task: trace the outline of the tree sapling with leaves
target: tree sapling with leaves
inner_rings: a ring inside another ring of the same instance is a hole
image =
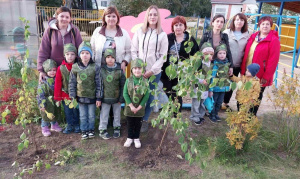
[[[60,66],[58,67],[55,80],[54,96],[54,100],[56,100],[59,106],[61,102],[61,100],[64,107],[64,111],[66,119],[67,125],[63,132],[64,134],[68,134],[72,132],[78,133],[82,132],[80,131],[79,120],[79,111],[78,107],[70,106],[70,99],[68,90],[69,82],[69,77],[72,66],[77,60],[76,61],[77,54],[77,50],[75,46],[71,43],[64,45],[64,54],[65,58]]]
[[[199,79],[199,82],[204,85],[205,85],[203,89],[202,90],[201,98],[199,101],[197,95],[196,95],[192,98],[192,102],[190,119],[197,125],[199,125],[203,124],[204,120],[205,111],[206,111],[204,104],[205,99],[208,97],[208,92],[210,81],[206,79]],[[198,60],[202,60],[201,67],[201,73],[206,77],[208,76],[208,72],[212,70],[212,67],[211,62],[214,54],[214,50],[212,47],[211,43],[207,42],[205,42],[200,49],[203,54],[201,58],[202,59],[195,59]],[[198,92],[202,86],[195,86],[194,90],[195,94],[197,94],[197,90]]]
[[[139,139],[142,122],[142,119],[145,114],[145,106],[150,94],[150,92],[148,80],[143,78],[142,74],[144,74],[144,67],[145,65],[142,60],[137,58],[131,62],[131,71],[133,75],[127,79],[124,86],[123,95],[126,103],[124,111],[124,115],[126,116],[127,122],[128,132],[128,136],[126,142],[124,143],[124,147],[130,147],[133,141],[136,148],[140,148],[141,144]]]
[[[43,64],[43,69],[46,73],[47,75],[38,86],[38,98],[37,96],[38,104],[40,109],[42,120],[41,124],[42,130],[42,134],[45,136],[50,136],[51,134],[50,130],[52,131],[61,132],[62,130],[56,121],[61,117],[60,112],[61,114],[60,107],[55,106],[55,102],[53,98],[54,94],[54,85],[57,67],[57,65],[55,61],[51,59],[47,59]],[[51,122],[51,128],[49,131],[49,126]]]
[[[79,107],[80,119],[80,128],[82,132],[81,139],[95,138],[94,130],[95,126],[95,114],[96,106],[99,107],[101,106],[101,99],[103,95],[102,80],[100,73],[100,66],[94,63],[92,59],[91,60],[92,54],[91,46],[89,42],[82,42],[79,47],[78,52],[80,59],[78,63],[73,64],[72,69],[70,73],[69,86],[69,94],[73,101],[76,101],[75,98],[77,99]]]
[[[231,83],[229,79],[229,73],[230,61],[226,58],[227,50],[227,46],[224,44],[222,44],[218,46],[217,45],[215,53],[216,59],[214,59],[214,63],[212,72],[211,85],[215,87],[210,87],[209,92],[210,97],[213,93],[214,105],[214,107],[210,114],[209,118],[213,123],[222,121],[218,115],[218,113],[221,107],[222,103],[224,99],[225,92],[229,91],[230,89],[230,85]],[[218,87],[213,85],[217,83],[218,83]]]

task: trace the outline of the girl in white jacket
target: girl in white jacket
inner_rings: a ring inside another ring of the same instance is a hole
[[[131,47],[131,53],[132,59],[141,58],[146,64],[147,62],[146,70],[144,74],[144,78],[148,78],[155,74],[155,78],[154,82],[158,83],[160,79],[161,75],[161,69],[165,61],[168,49],[168,43],[167,34],[162,31],[159,11],[157,6],[151,5],[147,10],[145,16],[144,23],[142,27],[136,31],[133,37]],[[142,125],[141,132],[147,131],[148,127],[148,119],[151,113],[152,109],[150,105],[154,98],[151,94],[146,105],[145,114]],[[155,89],[155,87],[151,82],[149,85],[151,90]]]

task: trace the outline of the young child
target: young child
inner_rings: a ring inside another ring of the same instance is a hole
[[[42,129],[42,134],[45,136],[50,136],[51,134],[50,130],[52,131],[61,132],[62,130],[56,121],[61,117],[60,112],[61,114],[60,107],[55,106],[55,101],[53,100],[54,90],[54,85],[57,66],[56,62],[52,59],[48,59],[42,64],[44,72],[48,75],[43,80],[40,85],[39,83],[37,94],[39,94],[38,95],[37,99],[42,119],[41,125]],[[49,126],[51,123],[51,128],[49,131]]]
[[[113,125],[114,129],[113,137],[116,138],[120,137],[120,126],[121,128],[120,119],[121,105],[124,101],[123,94],[123,89],[126,79],[120,64],[116,62],[116,53],[115,49],[107,48],[104,53],[104,57],[106,62],[101,68],[101,76],[103,80],[103,88],[104,94],[102,100],[100,118],[99,130],[100,132],[99,136],[105,139],[109,139],[112,137],[108,134],[107,129],[108,119],[111,106],[113,107],[114,119]]]
[[[94,63],[91,59],[92,53],[91,47],[89,42],[82,42],[79,47],[78,52],[80,59],[78,63],[73,64],[72,69],[70,74],[69,85],[69,92],[70,98],[75,99],[77,96],[78,106],[79,104],[80,127],[82,134],[81,139],[93,138],[95,135],[94,131],[95,125],[94,127],[95,121],[95,112],[96,106],[99,107],[101,106],[101,99],[103,96],[102,80],[100,74],[100,67]]]
[[[211,83],[213,82],[213,78],[217,78],[222,79],[220,78],[225,78],[223,87],[219,87],[220,83],[221,82],[216,83],[218,84],[212,88],[209,89],[209,96],[213,95],[214,103],[214,107],[210,114],[209,119],[210,117],[211,122],[215,123],[216,122],[220,122],[221,120],[219,116],[218,117],[218,113],[220,109],[224,98],[225,92],[229,91],[230,87],[229,76],[228,72],[229,70],[230,63],[226,57],[227,49],[226,44],[222,44],[218,46],[217,45],[215,53],[216,59],[214,60],[214,64],[213,66]]]
[[[240,105],[242,105],[248,103],[253,103],[253,105],[250,109],[249,112],[256,116],[256,112],[254,108],[255,105],[254,102],[259,102],[258,99],[260,92],[260,81],[256,76],[260,69],[260,67],[258,64],[254,63],[248,65],[246,73],[245,71],[245,76],[241,76],[240,78],[235,76],[232,76],[230,79],[235,82],[243,81],[243,84],[241,88],[237,90],[236,94],[237,106],[239,112]],[[252,85],[250,89],[248,90],[247,90],[244,88],[246,83],[248,82],[250,81]],[[243,96],[249,96],[252,98],[243,98]]]
[[[74,108],[70,108],[66,104],[64,100],[71,100],[68,93],[69,80],[70,72],[72,68],[72,65],[75,63],[77,55],[77,50],[75,46],[71,43],[64,45],[64,53],[65,59],[62,63],[58,68],[56,74],[55,84],[54,89],[54,100],[58,101],[60,104],[61,100],[64,107],[65,118],[66,117],[67,126],[63,132],[64,134],[68,134],[72,132],[79,133],[80,133],[79,118],[79,111],[78,107]]]
[[[197,98],[198,97],[192,98],[192,103],[190,119],[197,125],[199,125],[203,124],[204,120],[205,110],[204,102],[205,100],[208,96],[208,91],[209,81],[206,81],[205,79],[201,79],[198,81],[202,84],[206,85],[206,89],[202,93],[200,102]],[[208,72],[208,71],[212,70],[211,62],[214,54],[214,50],[212,47],[211,43],[207,42],[205,42],[200,49],[203,54],[202,61],[201,70],[202,68],[202,74],[206,76]],[[196,88],[194,90],[196,93],[198,89]],[[208,61],[205,61],[205,58],[208,58]]]
[[[126,116],[128,128],[128,137],[125,143],[124,142],[124,147],[130,147],[133,141],[136,148],[140,148],[141,144],[139,139],[140,131],[142,123],[142,119],[145,113],[145,105],[150,95],[149,90],[148,82],[144,79],[142,75],[144,72],[143,68],[143,64],[144,64],[142,60],[137,58],[131,62],[131,68],[132,76],[126,80],[124,87],[123,94],[126,104],[124,111],[124,115]],[[140,89],[143,88],[143,90]]]

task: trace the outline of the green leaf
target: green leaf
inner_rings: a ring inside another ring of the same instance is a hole
[[[21,173],[20,171],[20,175],[21,177],[24,176],[25,172],[25,169],[23,169]]]
[[[185,141],[182,145],[181,143],[181,150],[185,153],[187,151],[187,147],[188,147],[186,142]]]
[[[45,163],[45,168],[48,169],[52,168],[51,167],[51,165],[47,163],[46,165]]]
[[[18,151],[22,151],[24,148],[24,143],[22,142],[20,143],[19,143],[18,147]]]
[[[176,119],[174,118],[173,117],[170,121],[170,123],[172,126],[175,121],[176,123]]]
[[[21,140],[24,140],[26,138],[26,134],[23,132],[20,137]]]
[[[245,83],[245,89],[248,90],[252,87],[252,83],[249,81]]]
[[[24,144],[24,145],[27,149],[29,145],[29,140],[25,139]]]
[[[28,174],[31,175],[33,172],[33,170],[28,170]]]
[[[191,156],[189,152],[185,154],[185,158],[188,162],[191,158]]]
[[[156,77],[155,75],[152,75],[149,79],[150,82],[153,82]]]
[[[184,136],[181,136],[178,141],[179,144],[183,144],[184,140]]]
[[[207,165],[206,161],[202,161],[201,164],[201,169],[205,169]]]
[[[231,89],[234,91],[235,90],[237,86],[236,82],[232,82],[231,85]]]

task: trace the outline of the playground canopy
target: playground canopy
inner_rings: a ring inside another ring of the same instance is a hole
[[[279,13],[280,11],[282,14],[282,9],[284,9],[296,12],[296,13],[300,13],[300,0],[257,0],[255,1],[262,4],[263,3],[265,3],[270,4],[276,6],[280,8],[280,9]]]

